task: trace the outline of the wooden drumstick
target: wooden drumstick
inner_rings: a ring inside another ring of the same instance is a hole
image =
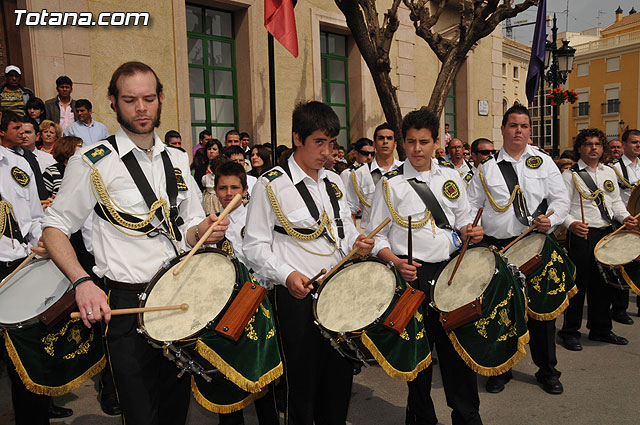
[[[619,232],[625,228],[625,226],[623,225],[616,230],[610,234],[606,236],[607,238],[611,237]],[[639,219],[640,217],[640,213],[639,213],[632,217],[635,219]]]
[[[583,198],[580,194],[579,196],[580,202],[581,217],[581,221],[583,224],[585,223],[584,210],[583,202]],[[588,238],[586,234],[584,237],[585,241]]]
[[[0,283],[0,288],[1,288],[14,276],[23,268],[35,257],[36,254],[37,253],[33,252],[28,256],[18,265],[16,269],[12,272],[1,282]]]
[[[327,276],[331,275],[343,265],[354,255],[355,255],[360,248],[354,247],[351,252],[350,252],[323,277],[318,283],[319,286],[323,284]],[[377,226],[370,234],[365,237],[369,239],[372,238],[383,228],[392,220],[388,216],[384,221]]]
[[[196,244],[180,263],[173,272],[174,277],[178,275],[186,265],[186,264],[195,253],[205,242],[209,237],[213,231],[214,227],[218,225],[226,216],[229,213],[235,208],[237,204],[241,201],[242,197],[240,194],[237,194],[220,214],[217,219],[201,237],[200,239]]]
[[[111,315],[118,315],[135,314],[148,312],[159,311],[181,310],[185,311],[189,308],[188,304],[182,304],[178,305],[161,306],[151,307],[143,307],[131,308],[117,309],[111,310]],[[69,316],[73,319],[77,318],[81,318],[80,312],[72,312]]]
[[[457,260],[451,275],[448,282],[448,286],[450,286],[457,271],[470,242],[471,237],[468,237],[463,246]],[[473,222],[472,227],[476,227],[482,214],[484,208],[479,208],[477,212],[476,216]]]
[[[516,243],[527,235],[533,230],[534,230],[536,226],[537,225],[533,224],[519,236],[506,246],[506,247],[499,251],[499,253],[503,254],[505,252]],[[551,210],[546,214],[543,216],[549,218],[554,212],[555,211]]]
[[[407,244],[408,242],[407,254],[408,264],[411,265],[412,263],[412,217],[410,214],[407,218],[408,224],[408,239]]]
[[[316,282],[322,275],[326,274],[327,270],[323,268],[323,269],[303,285],[306,288]]]

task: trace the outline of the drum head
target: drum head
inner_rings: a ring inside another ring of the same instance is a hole
[[[534,233],[523,238],[506,251],[504,255],[508,258],[508,262],[515,265],[519,268],[534,257],[542,252],[546,238],[546,234]]]
[[[607,265],[622,265],[630,263],[640,255],[640,233],[635,231],[627,230],[623,230],[612,236],[605,237],[599,241],[594,250],[594,254],[597,261]]]
[[[384,262],[369,259],[364,261],[349,263],[324,282],[316,300],[315,310],[317,319],[321,326],[333,332],[354,332],[365,328],[370,325],[383,315],[393,301],[396,287],[396,277],[394,273]]]
[[[453,271],[458,256],[451,259],[444,268],[438,277],[433,292],[433,300],[437,309],[443,312],[449,312],[467,304],[481,296],[492,280],[496,269],[495,254],[489,249],[485,247],[474,247],[467,250],[450,286],[447,284]]]
[[[162,342],[170,342],[188,338],[194,336],[219,315],[230,299],[237,281],[237,272],[234,262],[223,253],[216,251],[204,251],[193,256],[178,276],[173,276],[173,271],[177,266],[177,262],[170,268],[156,275],[146,290],[147,297],[142,306],[146,307],[187,304],[189,308],[185,311],[179,310],[141,313],[141,325],[151,339]]]
[[[21,270],[6,284],[0,290],[0,326],[7,327],[17,326],[25,323],[43,313],[64,295],[70,285],[69,281],[50,259],[38,259],[31,262]]]

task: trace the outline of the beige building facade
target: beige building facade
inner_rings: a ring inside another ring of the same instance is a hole
[[[130,60],[142,61],[153,67],[163,83],[165,94],[159,135],[173,128],[181,133],[186,146],[203,129],[210,129],[215,137],[223,138],[226,131],[233,128],[250,133],[253,143],[270,142],[267,35],[264,25],[263,1],[250,0],[142,0],[134,2],[111,0],[5,0],[1,11],[5,29],[4,64],[17,63],[23,70],[23,82],[44,100],[55,96],[55,78],[67,74],[74,82],[73,98],[87,98],[94,103],[94,117],[115,132],[117,122],[106,95],[110,76],[117,65]],[[373,128],[385,120],[372,79],[340,12],[332,0],[312,0],[298,3],[295,10],[300,57],[295,58],[276,42],[275,51],[278,144],[291,144],[291,111],[297,102],[313,99],[329,102],[341,119],[340,143],[344,145],[361,137],[372,137]],[[443,113],[442,128],[447,121],[455,135],[468,143],[479,136],[499,140],[505,87],[502,73],[503,45],[510,51],[511,45],[504,41],[499,28],[475,46],[459,72]],[[428,103],[440,64],[425,42],[416,35],[407,9],[401,6],[399,13],[401,23],[391,48],[392,78],[403,114]],[[90,12],[95,19],[102,13],[148,12],[149,25],[104,26],[15,26],[15,9],[73,13]],[[453,31],[458,20],[455,9],[444,13],[436,29],[445,33]],[[377,1],[381,19],[391,2]],[[520,76],[523,87],[526,70]]]

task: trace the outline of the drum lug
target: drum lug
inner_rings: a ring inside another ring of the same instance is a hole
[[[143,334],[144,332],[144,330],[140,328],[137,328],[136,331],[138,334]]]
[[[313,292],[315,293],[311,293],[311,297],[316,300],[318,299],[318,295],[319,296],[317,292]]]
[[[145,292],[143,292],[139,294],[138,297],[140,301],[145,301],[147,297],[147,293]]]

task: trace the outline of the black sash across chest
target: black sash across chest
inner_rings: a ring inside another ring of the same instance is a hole
[[[586,170],[587,169],[580,169],[577,163],[571,167],[571,171],[577,174],[583,181],[591,192],[592,197],[597,190],[598,192],[598,187],[592,178]],[[612,219],[604,205],[604,195],[601,189],[597,195],[596,200],[596,204],[598,208],[602,218],[608,223],[612,226],[614,224]]]
[[[26,240],[21,232],[18,224],[11,213],[7,212],[7,216],[3,236],[15,239],[22,244],[26,243]],[[4,200],[0,193],[0,201]]]
[[[523,192],[518,192],[512,204],[515,215],[518,221],[523,225],[528,226],[531,224],[529,218],[535,219],[540,215],[545,213],[548,207],[548,203],[546,199],[543,199],[532,215],[529,212]],[[503,160],[496,163],[507,185],[510,194],[512,194],[515,188],[519,184],[517,175],[511,163],[507,161]]]

